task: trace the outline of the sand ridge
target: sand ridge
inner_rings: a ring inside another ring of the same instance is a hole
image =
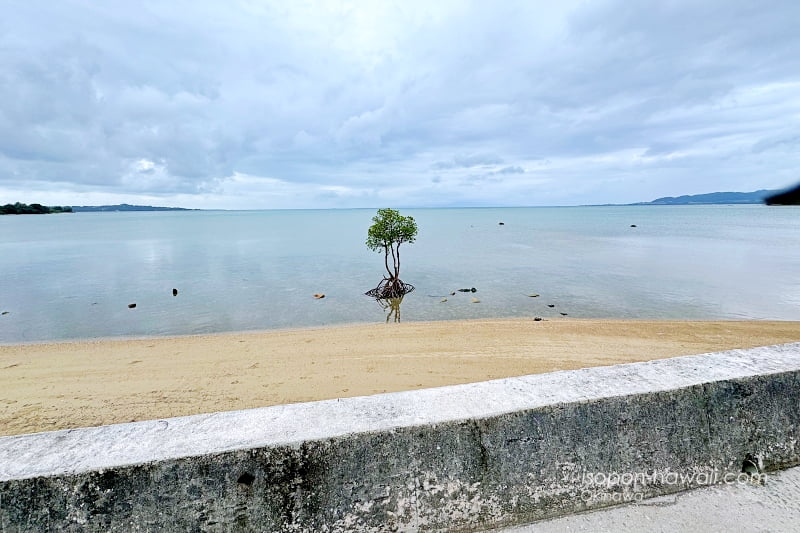
[[[498,378],[800,341],[800,322],[746,321],[654,321],[561,319],[536,322],[530,319],[479,320],[360,325],[324,328],[141,339],[107,340],[0,346],[0,435],[18,434],[363,395],[474,382]]]

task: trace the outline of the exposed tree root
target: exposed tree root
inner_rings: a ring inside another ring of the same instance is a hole
[[[366,292],[365,295],[378,299],[383,299],[400,298],[416,289],[413,285],[405,283],[396,278],[384,278],[375,288]]]

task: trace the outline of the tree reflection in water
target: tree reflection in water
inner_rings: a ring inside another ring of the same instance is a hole
[[[393,317],[395,322],[400,322],[400,306],[404,296],[389,298],[376,298],[376,300],[383,310],[387,312],[386,322],[388,323]]]

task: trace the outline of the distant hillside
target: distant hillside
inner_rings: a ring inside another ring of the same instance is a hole
[[[685,195],[677,197],[665,197],[659,198],[650,202],[642,202],[630,205],[690,205],[713,204],[763,204],[768,196],[773,195],[781,191],[773,190],[759,190],[752,192],[717,192],[694,195]]]
[[[65,213],[73,212],[71,208],[67,206],[45,206],[35,203],[29,205],[18,202],[17,203],[0,206],[0,215],[15,214],[42,214]]]
[[[766,198],[766,203],[769,205],[800,205],[800,184],[794,188],[771,195]]]
[[[174,207],[145,206],[125,204],[97,206],[72,206],[72,210],[75,212],[107,212],[130,211],[180,211],[193,210],[184,208]]]

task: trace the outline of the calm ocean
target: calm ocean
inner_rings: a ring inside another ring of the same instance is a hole
[[[125,336],[161,336],[230,331],[385,322],[386,310],[362,293],[376,285],[383,276],[382,256],[367,249],[364,243],[375,209],[337,210],[132,212],[0,217],[0,335],[0,343]],[[627,206],[609,207],[401,209],[402,214],[415,216],[420,230],[416,244],[403,246],[401,278],[417,287],[401,304],[402,321],[444,320],[491,317],[591,317],[658,319],[761,319],[800,320],[800,209],[791,207],[739,206]],[[477,293],[450,292],[473,286]],[[314,299],[314,293],[325,293],[325,299]]]

